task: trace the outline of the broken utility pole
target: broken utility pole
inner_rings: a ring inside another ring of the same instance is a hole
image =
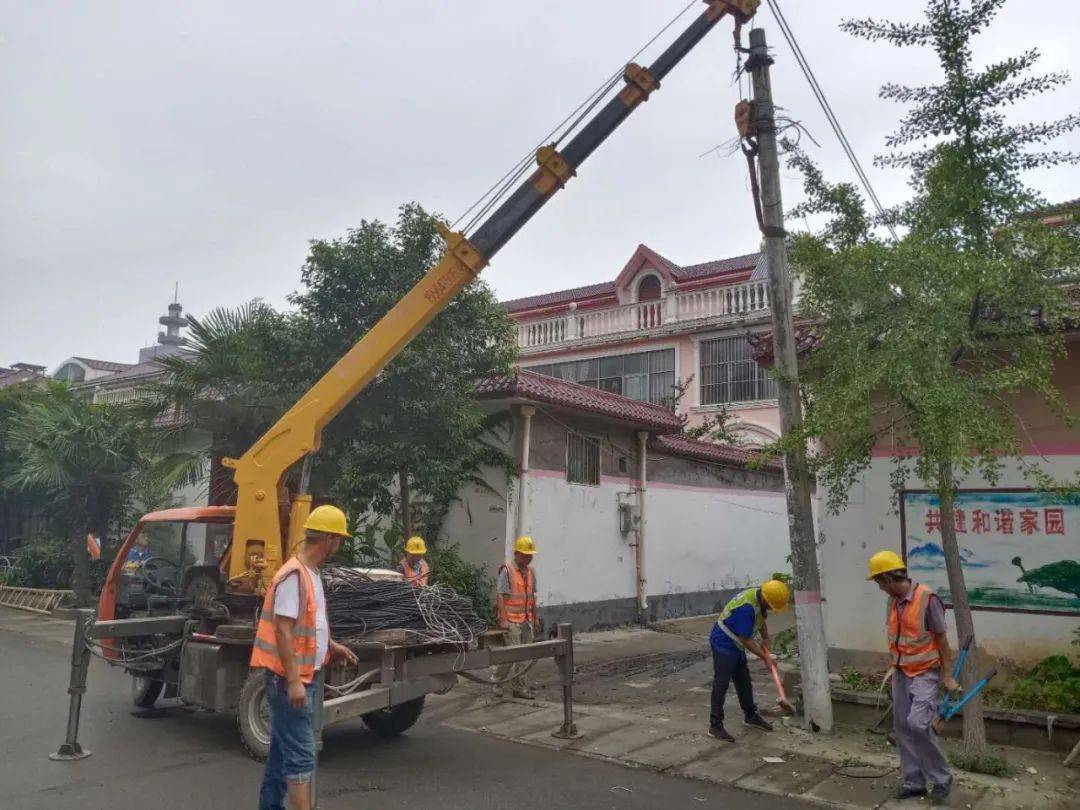
[[[756,147],[760,178],[760,203],[759,216],[768,268],[768,284],[782,437],[786,438],[801,428],[802,418],[792,308],[792,287],[786,249],[774,110],[769,72],[772,61],[768,54],[764,29],[750,31],[750,54],[746,67],[752,74],[753,102],[749,124],[756,133]],[[833,724],[820,584],[811,501],[811,483],[804,442],[797,442],[784,449],[785,486],[795,589],[794,595],[801,673],[804,716],[808,727],[831,733]]]

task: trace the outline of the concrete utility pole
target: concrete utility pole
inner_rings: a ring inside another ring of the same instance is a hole
[[[769,72],[772,61],[768,54],[764,29],[750,31],[750,56],[746,65],[752,75],[753,99],[753,122],[756,129],[764,242],[768,268],[768,284],[771,306],[775,367],[777,371],[781,434],[785,438],[802,426],[801,402],[799,397],[797,357],[792,314],[792,288],[786,250],[774,109]],[[832,732],[833,719],[828,673],[821,593],[811,501],[811,484],[804,443],[799,442],[784,453],[785,485],[795,585],[794,596],[800,657],[804,715],[809,727],[825,732]]]

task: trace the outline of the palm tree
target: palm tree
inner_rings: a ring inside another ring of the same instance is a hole
[[[222,457],[241,455],[294,400],[296,364],[292,362],[289,318],[257,300],[235,309],[219,308],[211,311],[203,318],[189,317],[187,352],[158,360],[167,373],[147,388],[144,399],[136,406],[142,415],[150,417],[155,425],[153,433],[164,473],[178,485],[205,482],[209,471],[208,500],[211,504],[229,503],[235,495],[230,473],[219,464]]]
[[[5,481],[10,487],[47,492],[53,516],[68,537],[73,564],[73,587],[77,604],[87,605],[91,599],[88,559],[84,539],[89,531],[106,537],[110,521],[124,505],[134,479],[147,465],[143,428],[130,412],[115,406],[94,404],[77,396],[65,387],[50,388],[49,395],[26,404],[9,422],[4,444],[14,460]]]

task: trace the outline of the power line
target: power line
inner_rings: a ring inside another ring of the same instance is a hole
[[[566,138],[603,99],[618,82],[623,75],[625,63],[598,86],[591,94],[545,136],[537,147],[524,156],[462,214],[450,227],[454,227],[480,205],[480,210],[469,219],[462,231],[468,232],[486,216],[513,187],[524,174],[532,168],[536,150],[549,142],[554,136],[556,145]],[[691,0],[628,59],[627,63],[634,61],[693,7],[697,4],[697,0]]]
[[[886,212],[870,182],[844,131],[799,44],[779,5],[778,0],[769,0],[769,8],[793,54],[829,124],[841,145],[866,193],[894,240],[898,240],[894,227],[887,221]]]

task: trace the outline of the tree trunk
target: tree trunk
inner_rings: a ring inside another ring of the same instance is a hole
[[[978,681],[975,651],[977,647],[972,616],[962,569],[960,550],[957,542],[954,503],[955,499],[955,484],[952,463],[943,462],[939,465],[937,487],[941,520],[940,527],[944,554],[957,631],[957,649],[968,636],[972,639],[971,653],[960,678],[963,689],[968,690]],[[985,749],[986,743],[982,698],[980,694],[967,703],[963,710],[964,747],[967,753],[980,753]]]
[[[403,533],[406,539],[412,537],[414,533],[413,518],[411,510],[411,501],[409,483],[409,478],[407,470],[403,469],[399,471],[400,510]]]

